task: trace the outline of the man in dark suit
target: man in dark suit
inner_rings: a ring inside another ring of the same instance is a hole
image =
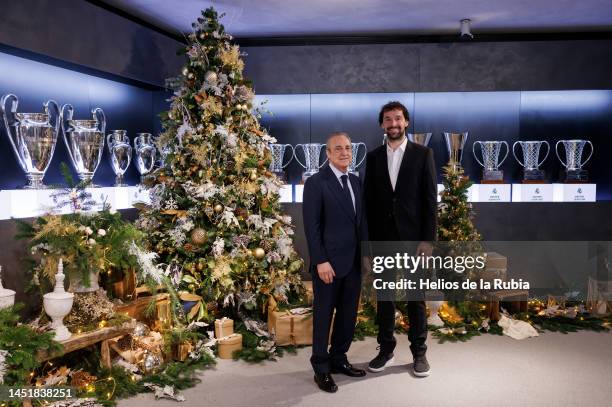
[[[362,207],[362,192],[358,177],[349,173],[348,168],[352,158],[352,149],[350,137],[346,133],[338,132],[330,135],[327,141],[327,156],[330,164],[316,174],[306,180],[303,196],[303,220],[309,251],[314,293],[313,308],[313,342],[311,362],[315,373],[315,381],[321,390],[329,392],[337,392],[337,387],[330,373],[341,373],[353,377],[365,377],[366,371],[354,367],[348,362],[346,354],[352,342],[356,320],[361,282],[360,242],[366,239],[367,229],[364,211]],[[328,338],[334,310],[336,311],[334,321],[331,347],[328,352]]]
[[[392,241],[415,242],[416,254],[431,255],[431,243],[436,237],[437,192],[435,166],[432,149],[410,142],[405,135],[409,123],[408,109],[399,102],[391,102],[383,106],[379,114],[379,124],[385,130],[387,140],[385,144],[368,153],[367,158],[364,192],[370,241]],[[426,351],[427,326],[425,302],[424,300],[406,302],[409,320],[409,331],[408,336],[413,357],[413,371],[416,376],[429,376],[430,367],[425,355]],[[395,316],[395,307],[393,301],[377,301],[377,318],[379,326],[378,342],[380,347],[380,352],[369,364],[368,369],[373,372],[380,372],[393,362],[396,343],[394,336]]]

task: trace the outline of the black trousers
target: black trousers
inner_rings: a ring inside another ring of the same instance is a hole
[[[330,372],[331,366],[340,365],[348,361],[346,355],[352,342],[355,328],[361,284],[361,275],[360,268],[357,264],[353,270],[345,276],[339,278],[335,277],[331,284],[325,284],[318,276],[316,269],[313,273],[313,290],[314,294],[313,307],[313,338],[312,355],[310,361],[316,374],[325,374]],[[336,311],[331,340],[331,346],[328,351],[329,334],[334,310]]]
[[[406,301],[409,323],[408,338],[410,342],[410,346],[413,356],[418,356],[425,355],[427,348],[426,342],[427,336],[427,326],[426,307],[423,293],[423,300],[416,300]],[[381,351],[389,353],[394,351],[396,344],[396,340],[394,336],[395,320],[395,305],[393,301],[377,301],[377,321],[379,328],[379,332],[377,338]],[[401,239],[395,227],[388,231],[388,241],[400,242]],[[405,246],[404,249],[411,252],[416,252],[416,242],[406,242],[406,245],[398,245]],[[411,299],[415,296],[419,298],[419,294],[412,294]]]

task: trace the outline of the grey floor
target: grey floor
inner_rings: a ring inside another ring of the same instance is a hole
[[[340,389],[334,394],[323,393],[315,386],[309,364],[310,348],[301,349],[297,355],[285,356],[278,361],[252,365],[242,362],[220,360],[215,368],[201,374],[202,383],[181,393],[187,398],[183,404],[165,400],[154,401],[153,395],[145,394],[120,402],[119,407],[144,406],[152,407],[179,406],[306,406],[321,407],[329,405],[342,406],[471,406],[612,406],[612,333],[577,332],[568,334],[546,333],[536,338],[518,341],[505,337],[487,335],[475,338],[465,343],[450,343],[440,344],[430,338],[428,356],[433,372],[429,378],[416,378],[410,373],[411,359],[407,338],[399,338],[395,365],[378,374],[369,373],[364,379],[351,379],[344,376],[334,375]],[[354,342],[349,353],[349,359],[354,365],[364,366],[375,353],[375,339],[369,338],[364,341]]]

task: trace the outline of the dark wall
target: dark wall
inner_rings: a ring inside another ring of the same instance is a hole
[[[18,1],[4,1],[0,7],[0,43],[21,50],[25,50],[66,62],[90,68],[103,72],[163,87],[165,79],[180,72],[184,59],[175,54],[182,44],[175,40],[83,0],[20,0]]]
[[[390,44],[275,46],[246,47],[246,75],[254,81],[256,92],[260,94],[286,94],[388,92],[488,91],[551,90],[584,89],[612,89],[612,54],[612,40],[566,40],[552,41]]]

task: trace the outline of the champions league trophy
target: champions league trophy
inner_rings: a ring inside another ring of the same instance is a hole
[[[445,132],[443,133],[447,150],[449,154],[449,165],[454,168],[461,167],[461,162],[463,150],[468,137],[468,132],[457,133]]]
[[[116,176],[115,185],[113,186],[120,187],[127,186],[123,181],[124,174],[131,163],[132,149],[126,130],[113,130],[113,133],[107,135],[107,145],[109,152],[111,166]]]
[[[152,139],[152,135],[149,133],[137,133],[137,135],[133,141],[136,158],[136,167],[141,176],[141,184],[142,184],[147,175],[153,170],[155,164],[157,151]]]
[[[43,104],[44,113],[17,113],[18,99],[15,94],[8,94],[3,96],[0,102],[0,108],[6,133],[19,164],[25,173],[28,182],[25,188],[30,189],[36,189],[45,188],[42,180],[51,161],[57,141],[61,116],[58,105],[55,101],[50,100]]]
[[[545,175],[544,171],[540,170],[539,167],[547,158],[550,148],[548,142],[544,141],[516,141],[513,145],[513,155],[519,164],[524,167],[524,172],[523,183],[541,183],[545,180]],[[523,154],[524,162],[521,162],[516,155],[515,148],[517,145],[521,146]],[[541,145],[546,145],[547,149],[545,156],[541,161],[539,160]]]
[[[269,170],[282,180],[286,182],[286,176],[284,170],[292,161],[294,157],[294,147],[290,144],[269,144],[272,156],[272,162],[270,163]],[[287,149],[291,149],[291,153],[289,155],[289,159],[285,164],[284,161],[285,153]]]
[[[367,148],[366,144],[362,142],[352,143],[352,156],[351,163],[349,166],[348,171],[353,174],[358,176],[358,167],[362,164],[366,157],[367,153]],[[364,148],[364,153],[360,161],[357,158],[359,153],[359,149],[362,145]]]
[[[575,140],[560,140],[556,143],[555,148],[557,156],[561,163],[566,169],[564,182],[569,183],[580,183],[588,181],[588,172],[581,167],[588,162],[594,152],[592,142],[585,140],[573,139]],[[582,155],[585,144],[589,144],[591,148],[591,152],[584,162],[582,160]],[[565,148],[566,158],[565,162],[559,155],[558,148],[559,144],[563,144],[564,148]]]
[[[81,181],[91,181],[101,160],[104,144],[104,135],[106,124],[106,119],[102,108],[96,108],[92,110],[93,119],[89,120],[73,120],[74,109],[72,105],[67,104],[62,107],[62,120],[61,118],[63,138],[69,154],[70,159]]]
[[[302,176],[302,180],[305,181],[309,177],[317,173],[322,166],[327,162],[327,158],[323,163],[320,163],[321,150],[326,146],[325,144],[315,143],[309,143],[305,144],[296,144],[294,151],[294,156],[296,160],[305,170]],[[298,147],[302,149],[304,156],[305,160],[304,164],[300,161],[297,155]]]
[[[509,147],[506,141],[475,141],[473,144],[473,156],[480,165],[484,167],[482,183],[503,183],[503,171],[498,168],[504,162],[508,155],[509,151]],[[482,156],[482,161],[478,159],[475,149],[476,145],[480,145]],[[502,145],[506,146],[506,152],[503,159],[499,160],[499,157]]]
[[[431,138],[432,133],[406,133],[406,135],[409,141],[413,143],[422,145],[427,147]]]

